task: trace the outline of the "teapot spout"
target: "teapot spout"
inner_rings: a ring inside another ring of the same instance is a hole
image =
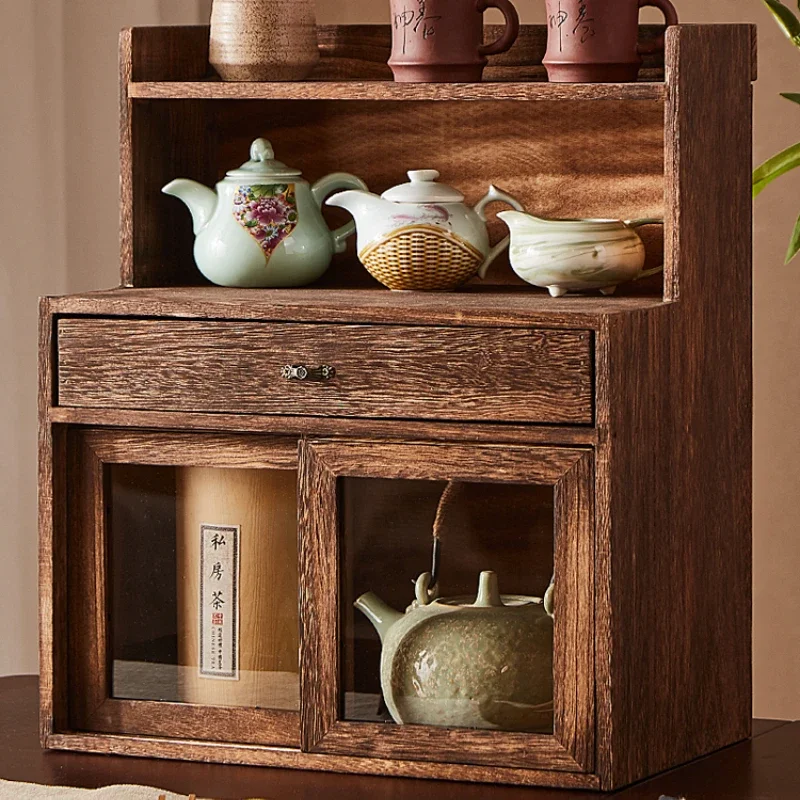
[[[326,200],[325,205],[343,208],[353,216],[357,225],[364,223],[371,215],[385,215],[393,204],[370,192],[361,190],[346,190],[335,194]]]
[[[187,179],[176,179],[163,187],[162,192],[168,195],[174,196],[182,200],[189,209],[193,219],[193,229],[195,234],[201,232],[207,225],[216,209],[218,200],[217,195],[214,191],[195,181]]]
[[[355,607],[364,613],[373,625],[378,633],[383,644],[387,634],[391,628],[397,621],[403,617],[402,613],[397,611],[389,606],[372,592],[367,592],[358,598],[354,603]]]
[[[535,216],[529,213],[515,210],[509,211],[501,211],[497,215],[508,227],[513,238],[515,234],[521,234],[535,230],[540,226],[552,225],[552,222]]]

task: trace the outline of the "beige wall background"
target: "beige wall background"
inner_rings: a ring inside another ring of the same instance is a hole
[[[0,447],[4,456],[0,462],[0,546],[0,674],[37,672],[36,495],[36,297],[113,286],[117,283],[117,32],[127,25],[195,23],[208,21],[209,0],[0,0],[0,349]],[[782,266],[787,240],[800,206],[800,174],[785,178],[758,198],[755,214],[754,324],[755,413],[754,482],[754,712],[761,717],[800,718],[800,539],[798,535],[800,459],[800,265]],[[758,22],[761,74],[755,90],[755,157],[758,162],[800,138],[800,109],[777,96],[779,91],[800,91],[800,55],[775,27],[759,0],[675,0],[684,22]],[[387,2],[371,0],[316,0],[320,23],[385,22]],[[541,22],[545,0],[515,0],[524,22]],[[709,291],[726,277],[709,275]],[[643,21],[658,21],[658,14],[647,11]]]

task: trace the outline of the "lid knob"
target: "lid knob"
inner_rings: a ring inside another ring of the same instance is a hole
[[[504,606],[500,595],[497,574],[492,571],[484,571],[480,573],[478,594],[474,605],[482,607],[500,607]]]
[[[436,170],[414,170],[407,173],[409,178],[412,183],[429,182],[434,182],[440,177],[440,173]]]
[[[250,155],[252,161],[262,162],[269,161],[274,159],[274,152],[270,142],[263,138],[258,138],[251,144]]]

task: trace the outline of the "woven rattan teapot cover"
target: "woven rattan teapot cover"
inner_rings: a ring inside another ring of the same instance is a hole
[[[357,230],[359,260],[373,276],[390,289],[431,291],[455,289],[477,275],[483,277],[491,264],[508,246],[508,237],[491,247],[486,222],[485,209],[492,202],[501,201],[520,211],[523,206],[513,197],[491,185],[481,200],[472,208],[465,204],[463,194],[456,189],[438,181],[439,173],[431,169],[408,171],[409,182],[395,186],[379,196],[363,190],[350,190],[337,193],[327,201],[328,205],[344,208],[355,218]]]

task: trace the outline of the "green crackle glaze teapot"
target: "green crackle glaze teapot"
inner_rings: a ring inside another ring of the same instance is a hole
[[[355,606],[366,615],[380,636],[382,647],[380,666],[381,685],[386,705],[395,723],[537,732],[553,732],[553,579],[543,598],[500,594],[497,574],[491,570],[480,573],[477,597],[438,598],[434,573],[424,572],[415,582],[415,601],[402,613],[392,608],[370,591],[357,598]],[[434,572],[438,572],[438,529],[434,524]],[[446,502],[449,493],[446,489],[441,502]]]
[[[194,257],[200,272],[213,283],[228,287],[271,288],[304,286],[320,278],[330,264],[333,254],[344,252],[347,238],[356,232],[352,221],[333,232],[327,227],[321,212],[322,201],[332,192],[343,189],[367,190],[366,184],[356,176],[346,173],[331,173],[310,186],[301,176],[301,172],[275,160],[273,149],[266,139],[258,139],[251,145],[250,160],[237,169],[229,171],[214,191],[191,179],[175,179],[162,189],[165,194],[176,196],[186,204],[192,214],[195,236]]]

